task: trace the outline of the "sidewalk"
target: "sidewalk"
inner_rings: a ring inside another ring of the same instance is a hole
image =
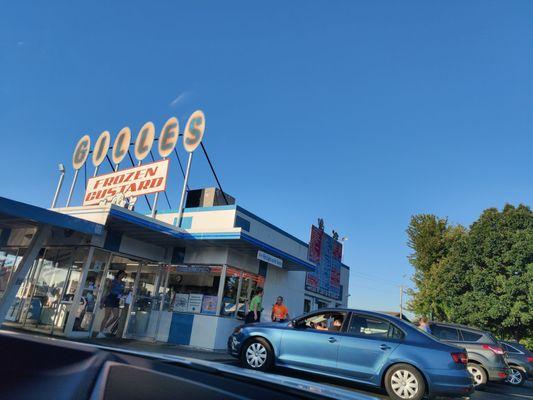
[[[88,343],[103,346],[113,347],[133,351],[138,351],[192,358],[214,362],[233,363],[237,360],[223,351],[202,349],[189,346],[179,345],[157,342],[150,342],[131,339],[125,339],[107,338],[105,339],[68,339],[70,340],[82,343]]]
[[[158,342],[151,342],[132,339],[127,339],[107,338],[103,339],[73,338],[66,338],[25,330],[4,325],[0,325],[0,330],[4,330],[38,336],[44,336],[58,339],[91,344],[102,346],[113,347],[131,351],[136,351],[183,357],[192,358],[208,361],[226,363],[235,363],[236,359],[225,352],[221,350],[211,350],[196,348],[189,346]]]

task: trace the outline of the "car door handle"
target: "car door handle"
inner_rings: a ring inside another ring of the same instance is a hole
[[[328,340],[330,343],[333,343],[337,341],[338,340],[333,337],[329,337]]]
[[[381,344],[380,347],[381,350],[387,350],[391,349],[391,347],[385,344]]]

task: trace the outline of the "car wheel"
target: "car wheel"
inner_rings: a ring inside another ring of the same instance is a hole
[[[512,366],[510,368],[510,372],[506,379],[506,382],[511,385],[516,386],[521,386],[525,383],[526,379],[526,374],[520,369],[516,367]]]
[[[426,387],[424,379],[420,372],[415,368],[407,364],[396,364],[387,371],[385,378],[385,388],[390,398],[394,400],[420,400],[425,396]]]
[[[487,382],[487,374],[483,367],[481,365],[473,363],[469,363],[467,366],[467,369],[472,376],[474,381],[474,387],[480,387],[486,384]]]
[[[265,371],[269,369],[273,362],[274,355],[270,345],[267,341],[261,338],[256,338],[247,342],[243,348],[241,355],[241,363],[247,368],[255,370]]]

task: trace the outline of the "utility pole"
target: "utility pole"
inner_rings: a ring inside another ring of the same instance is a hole
[[[404,318],[403,317],[403,300],[404,284],[400,285],[400,319]]]

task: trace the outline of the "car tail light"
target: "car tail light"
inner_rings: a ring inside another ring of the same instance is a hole
[[[533,357],[527,357],[527,361],[531,363],[533,363]]]
[[[494,353],[500,355],[504,355],[504,351],[501,347],[488,345],[484,344],[486,345],[483,345],[483,349],[487,350],[491,350]]]
[[[466,353],[458,352],[460,353],[451,353],[451,356],[455,363],[461,364],[465,364],[465,366],[468,362],[468,357]]]

